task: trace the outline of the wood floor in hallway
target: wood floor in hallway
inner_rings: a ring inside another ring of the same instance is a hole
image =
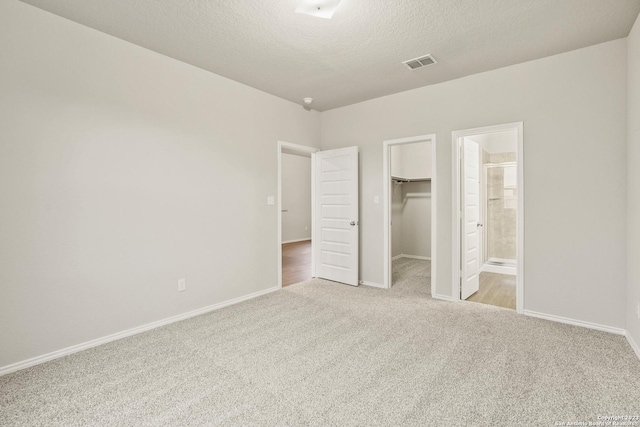
[[[306,241],[283,244],[282,247],[282,285],[283,287],[310,279],[311,277],[311,239]]]
[[[477,302],[516,310],[516,276],[496,273],[482,272],[480,275],[480,280],[479,291],[470,296],[467,301]]]

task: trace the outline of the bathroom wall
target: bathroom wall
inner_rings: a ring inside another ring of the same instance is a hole
[[[516,260],[517,195],[515,167],[488,167],[486,177],[486,197],[487,201],[484,221],[485,227],[485,236],[487,240],[485,261],[495,258],[512,260]],[[516,161],[516,153],[512,152],[502,153],[484,153],[483,157],[484,163],[503,163]]]
[[[488,161],[491,163],[496,163],[515,162],[517,161],[517,157],[516,152],[505,152],[501,153],[494,153],[488,154]]]

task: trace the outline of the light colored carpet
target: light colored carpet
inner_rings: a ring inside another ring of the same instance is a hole
[[[250,301],[1,377],[0,382],[0,425],[150,425],[318,425],[377,425],[498,426],[502,425],[551,426],[557,421],[597,421],[597,415],[640,415],[640,363],[623,337],[517,315],[510,310],[472,303],[449,303],[429,298],[429,262],[401,259],[394,264],[395,286],[391,291],[364,287],[355,288],[321,280],[311,280]]]

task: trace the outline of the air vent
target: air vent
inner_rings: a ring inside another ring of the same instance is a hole
[[[437,63],[437,61],[430,54],[425,56],[409,60],[403,62],[406,66],[412,70],[418,69],[423,67]]]

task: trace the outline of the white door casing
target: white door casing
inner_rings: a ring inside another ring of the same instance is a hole
[[[479,290],[479,253],[480,201],[480,153],[478,144],[465,137],[462,141],[462,169],[463,173],[462,182],[463,207],[462,212],[462,271],[460,294],[460,298],[464,300]]]
[[[383,228],[384,234],[383,238],[384,258],[383,264],[384,280],[380,287],[387,288],[391,288],[392,284],[392,263],[391,202],[393,187],[391,176],[391,147],[422,142],[431,142],[431,199],[432,203],[431,208],[431,294],[434,298],[450,300],[450,298],[437,294],[436,290],[437,276],[437,247],[436,243],[437,239],[437,179],[437,147],[435,134],[430,134],[383,141],[383,163],[382,167],[383,185]],[[375,199],[373,203],[377,203]]]
[[[348,147],[339,149],[317,152],[313,154],[315,189],[315,230],[313,242],[314,248],[314,263],[316,276],[322,278],[354,286],[359,285],[359,198],[358,147]]]
[[[311,158],[313,153],[318,151],[318,148],[278,140],[277,145],[277,234],[277,285],[282,288],[282,153],[298,155]],[[314,182],[313,159],[311,162],[311,177],[312,185],[311,196],[313,201],[315,191]],[[313,226],[314,222],[314,213],[312,209],[312,236],[314,232]],[[312,261],[312,268],[311,275],[315,278],[314,266]],[[312,259],[314,258],[313,255],[314,248],[312,246]]]
[[[453,131],[452,138],[454,153],[452,157],[452,199],[453,203],[452,208],[457,226],[452,227],[452,265],[451,298],[455,301],[460,301],[460,293],[461,279],[463,275],[463,262],[462,249],[464,237],[461,224],[464,207],[462,203],[463,199],[462,165],[461,158],[463,154],[462,145],[462,139],[469,137],[506,131],[515,131],[517,135],[517,198],[516,277],[516,313],[524,314],[525,261],[525,206],[524,201],[525,197],[524,162],[524,126],[523,122],[510,123]],[[442,299],[447,299],[448,294]]]

